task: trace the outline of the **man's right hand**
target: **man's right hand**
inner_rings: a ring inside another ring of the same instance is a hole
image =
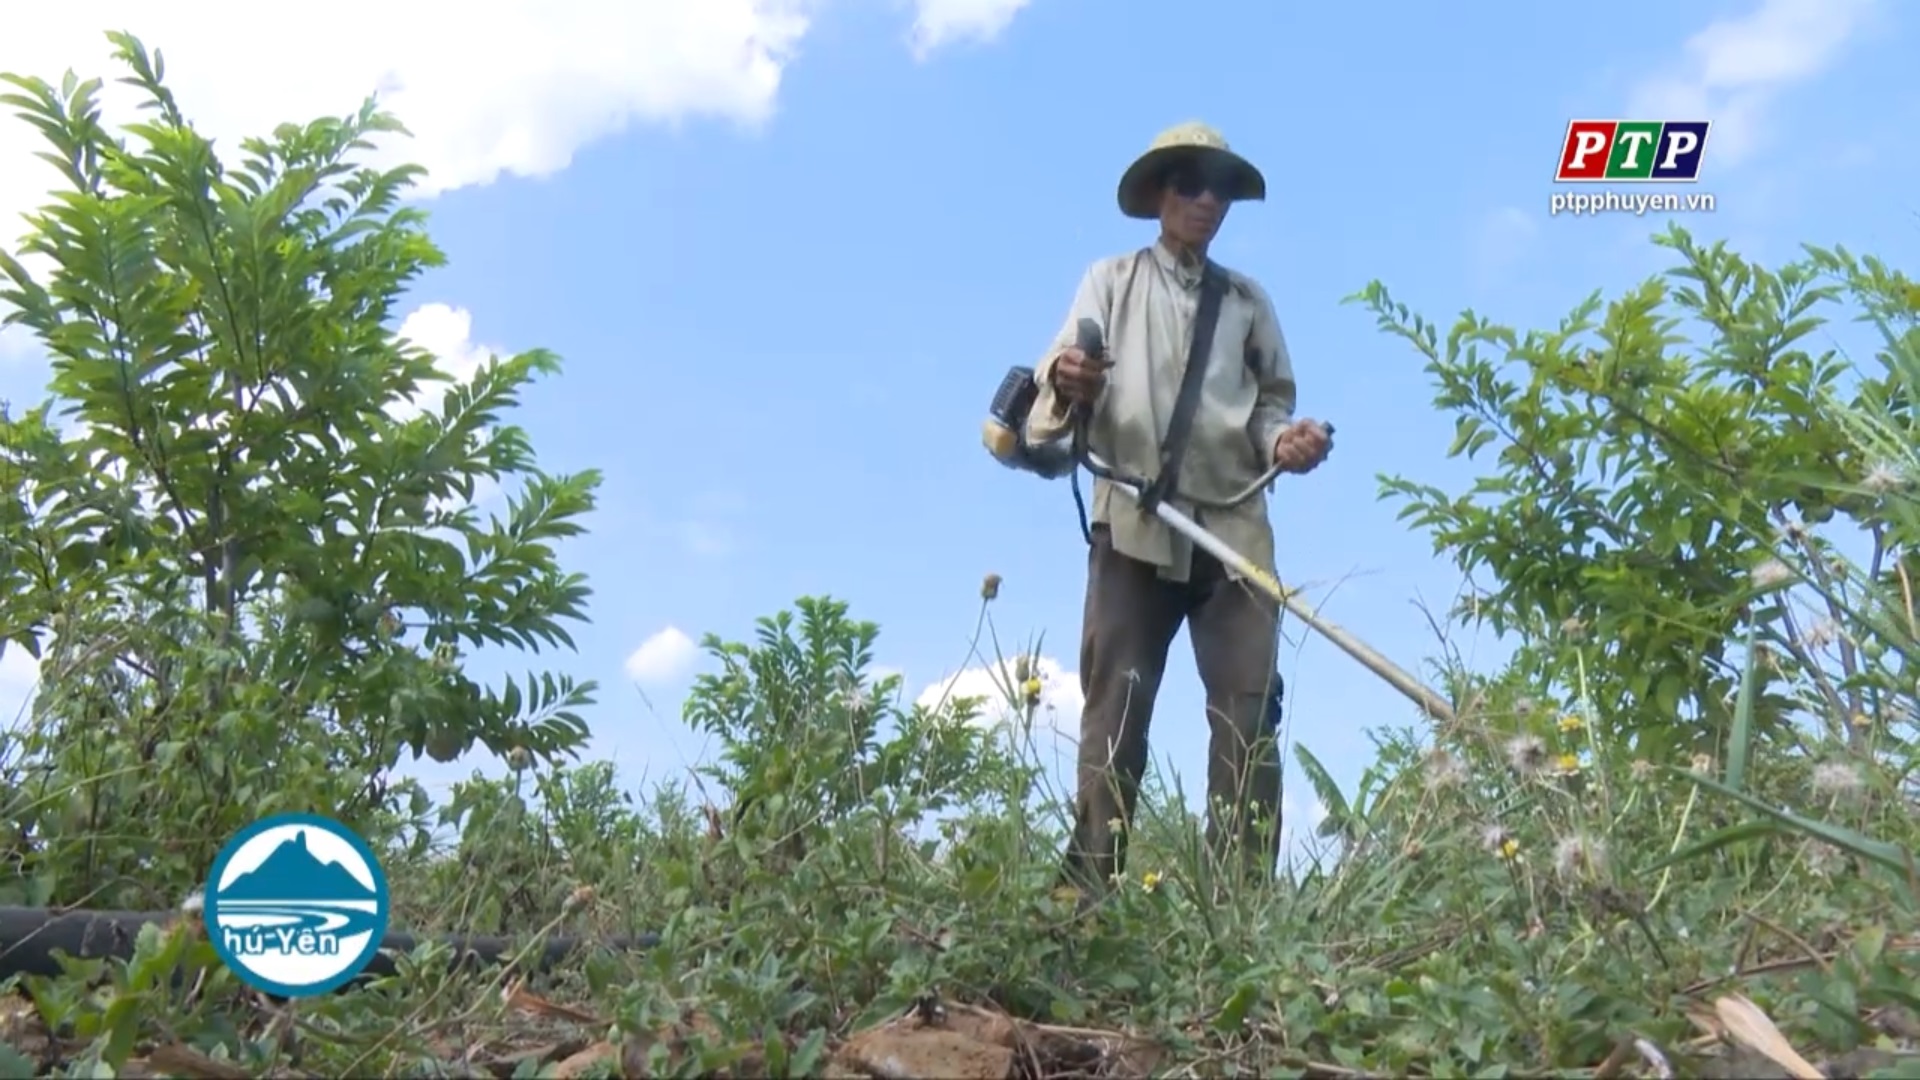
[[[1059,354],[1052,369],[1051,380],[1056,391],[1071,403],[1091,406],[1095,403],[1106,382],[1107,373],[1112,363],[1104,358],[1091,358],[1077,346],[1069,346]]]

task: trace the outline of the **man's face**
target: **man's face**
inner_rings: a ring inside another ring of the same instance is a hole
[[[1163,232],[1186,247],[1198,248],[1207,245],[1217,233],[1230,208],[1231,176],[1225,168],[1208,168],[1204,161],[1187,161],[1176,164],[1168,173],[1162,190],[1161,219]]]

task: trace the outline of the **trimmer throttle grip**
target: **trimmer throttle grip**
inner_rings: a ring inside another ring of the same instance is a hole
[[[1098,359],[1104,355],[1104,335],[1100,324],[1092,318],[1083,317],[1078,321],[1076,346],[1090,358]]]

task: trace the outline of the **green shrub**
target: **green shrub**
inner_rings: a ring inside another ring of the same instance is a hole
[[[114,34],[115,46],[151,111],[119,138],[99,115],[96,81],[13,78],[0,101],[39,128],[67,183],[31,221],[20,255],[0,253],[0,296],[51,355],[53,400],[15,416],[0,412],[0,649],[21,648],[44,661],[31,724],[0,746],[10,772],[0,795],[15,833],[20,876],[0,884],[0,902],[150,908],[178,904],[231,832],[263,812],[320,806],[385,840],[424,811],[424,796],[391,775],[404,752],[449,761],[473,745],[550,760],[581,745],[592,686],[546,672],[490,689],[464,674],[461,650],[490,645],[528,651],[570,643],[565,624],[584,619],[585,583],[559,567],[552,544],[579,531],[598,477],[541,474],[523,431],[500,421],[529,380],[558,366],[542,351],[490,361],[423,412],[405,407],[444,380],[427,352],[396,338],[385,326],[408,282],[442,260],[415,210],[396,207],[417,169],[377,170],[355,163],[369,136],[396,128],[370,105],[353,116],[285,126],[223,163],[182,115],[139,42]],[[467,503],[483,482],[519,486],[503,518],[484,519]]]

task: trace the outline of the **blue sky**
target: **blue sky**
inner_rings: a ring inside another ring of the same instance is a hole
[[[1777,0],[1679,5],[1629,0],[1606,10],[1519,2],[1348,7],[1203,0],[1179,13],[1135,0],[925,0],[903,3],[636,0],[503,5],[493,21],[441,2],[409,5],[398,31],[359,41],[352,16],[385,10],[359,0],[294,56],[267,44],[296,27],[294,14],[238,21],[216,3],[185,16],[122,3],[11,20],[0,70],[107,72],[98,30],[125,25],[166,51],[189,111],[224,136],[350,107],[378,85],[419,138],[404,152],[434,168],[433,227],[452,264],[419,285],[417,335],[458,363],[474,349],[552,348],[566,372],[533,390],[521,418],[550,469],[603,468],[602,507],[567,556],[594,584],[593,623],[561,667],[604,683],[594,747],[636,776],[668,774],[702,757],[703,744],[674,720],[697,659],[674,643],[712,631],[734,639],[802,594],[833,594],[882,627],[880,655],[917,692],[963,662],[983,573],[1006,578],[995,616],[1003,639],[1044,631],[1060,667],[1055,699],[1070,730],[1084,552],[1066,487],[1000,470],[977,444],[984,404],[1009,363],[1031,363],[1059,323],[1086,263],[1151,241],[1151,228],[1119,216],[1112,191],[1122,169],[1163,126],[1203,118],[1267,171],[1270,201],[1236,208],[1214,253],[1272,293],[1295,358],[1302,413],[1339,424],[1338,454],[1313,476],[1285,480],[1273,502],[1283,579],[1312,586],[1331,617],[1409,667],[1434,650],[1415,599],[1446,606],[1460,576],[1375,497],[1380,472],[1461,487],[1471,469],[1443,461],[1452,421],[1435,412],[1418,357],[1340,299],[1374,278],[1443,326],[1467,306],[1520,328],[1549,324],[1595,287],[1617,292],[1665,265],[1645,239],[1665,218],[1548,216],[1561,135],[1571,117],[1715,120],[1699,185],[1719,206],[1683,224],[1762,259],[1790,258],[1799,242],[1840,243],[1912,265],[1920,99],[1897,60],[1920,46],[1912,13],[1884,0]],[[1403,700],[1343,654],[1289,625],[1290,730],[1350,786],[1369,757],[1366,728],[1412,718]],[[1155,717],[1155,752],[1193,785],[1205,759],[1200,694],[1183,634]],[[12,215],[46,185],[25,167],[26,132],[0,128],[0,211]],[[32,399],[46,372],[30,342],[0,340],[0,397]],[[0,709],[32,678],[16,659],[0,670]],[[471,761],[425,774],[437,783],[466,773]],[[1311,801],[1291,768],[1292,801]]]

